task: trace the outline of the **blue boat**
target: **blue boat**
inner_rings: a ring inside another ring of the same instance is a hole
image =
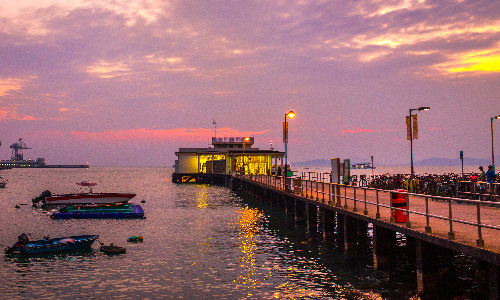
[[[52,238],[46,237],[42,240],[30,241],[27,235],[24,233],[18,237],[18,241],[11,247],[5,248],[5,254],[15,253],[26,254],[37,254],[51,252],[65,251],[83,248],[91,246],[98,237],[98,235],[87,235],[73,236],[57,238]]]
[[[110,209],[104,208],[99,208],[87,209],[84,207],[79,209],[74,207],[68,208],[69,207],[64,208],[57,212],[52,213],[50,217],[53,219],[141,219],[145,218],[144,215],[144,211],[140,205],[130,204],[131,205],[126,205],[126,207],[122,209],[118,209],[114,208]]]

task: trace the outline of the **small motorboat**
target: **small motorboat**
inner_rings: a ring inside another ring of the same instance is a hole
[[[364,162],[359,164],[354,164],[349,168],[354,169],[374,169],[377,167],[373,167],[371,163]]]
[[[126,248],[117,246],[115,246],[111,243],[108,247],[104,245],[100,247],[100,251],[109,254],[121,254],[126,253]]]
[[[6,186],[7,182],[7,180],[3,180],[1,176],[0,178],[0,188],[4,188]]]
[[[88,247],[90,247],[98,237],[98,235],[85,235],[64,237],[51,239],[50,237],[44,237],[44,239],[35,241],[30,241],[28,236],[24,233],[18,237],[18,241],[11,247],[7,247],[5,250],[5,254],[17,253],[22,254],[37,254],[51,252],[55,252],[73,250]]]
[[[119,213],[117,212],[126,213],[133,213],[133,208],[131,205],[122,203],[117,203],[115,204],[87,204],[77,205],[69,204],[57,210],[60,213],[106,213],[106,212],[110,213],[114,212]]]
[[[110,218],[117,219],[144,219],[144,211],[140,205],[134,204],[113,205],[97,204],[93,204],[91,205],[68,205],[52,213],[50,217],[53,219],[106,219]]]
[[[128,193],[94,193],[91,188],[97,184],[84,181],[76,184],[86,188],[86,192],[70,194],[53,194],[47,190],[37,197],[32,199],[34,205],[38,204],[41,202],[43,206],[53,206],[71,204],[102,204],[123,203],[127,203],[131,199],[136,196],[136,194]]]

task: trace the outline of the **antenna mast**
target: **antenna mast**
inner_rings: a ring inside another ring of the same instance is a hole
[[[217,120],[213,119],[213,123],[215,126],[215,139],[216,137],[216,121]]]

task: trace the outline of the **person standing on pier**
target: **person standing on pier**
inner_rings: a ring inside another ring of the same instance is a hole
[[[478,180],[481,181],[486,181],[486,173],[483,168],[482,166],[479,167],[480,173]]]
[[[493,168],[490,164],[490,166],[488,166],[488,171],[486,173],[487,181],[488,183],[492,183],[496,178],[496,175],[493,170]]]
[[[490,164],[490,166],[488,166],[488,171],[486,173],[487,181],[489,184],[489,191],[491,195],[493,192],[493,182],[495,181],[496,177],[496,175],[493,170],[493,168]]]

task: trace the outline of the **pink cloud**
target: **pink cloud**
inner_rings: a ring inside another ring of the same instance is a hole
[[[5,107],[0,107],[0,120],[18,120],[27,121],[38,120],[40,119],[33,116],[27,115],[23,115],[16,112],[18,111],[13,111],[9,108]]]
[[[371,133],[372,132],[376,132],[393,131],[391,130],[379,130],[361,129],[356,129],[354,130],[346,130],[339,132],[342,134],[360,133],[367,132]]]
[[[71,131],[70,135],[78,139],[87,140],[121,140],[125,141],[142,140],[169,141],[205,141],[213,136],[214,134],[213,130],[204,128],[188,129],[190,128],[179,128],[167,130],[160,130],[145,128],[139,129],[132,129],[101,132],[87,132]],[[235,137],[260,135],[268,131],[254,132],[242,132],[234,130],[230,128],[222,128],[217,130],[218,136]]]

